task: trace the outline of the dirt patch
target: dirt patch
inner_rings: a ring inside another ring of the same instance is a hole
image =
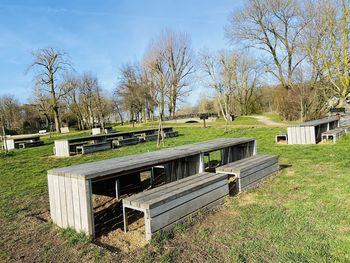
[[[245,192],[247,193],[241,194],[238,196],[238,200],[239,206],[246,206],[250,205],[258,203],[257,202],[257,198],[256,200],[257,194],[255,193],[251,193]]]

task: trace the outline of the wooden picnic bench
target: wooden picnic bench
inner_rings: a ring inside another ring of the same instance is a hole
[[[219,200],[228,195],[227,174],[201,173],[143,192],[139,193],[127,198],[123,199],[123,207],[124,229],[126,233],[128,226],[128,209],[138,210],[144,212],[145,230],[146,240],[150,240],[154,233],[162,229],[169,229],[177,222],[184,219],[191,214],[209,206],[217,204]]]
[[[279,169],[278,160],[277,156],[273,155],[257,155],[259,154],[246,158],[233,162],[227,164],[216,168],[216,173],[222,173],[236,176],[236,192],[240,192],[255,186],[260,182],[267,177],[276,173]]]
[[[170,131],[168,132],[164,132],[164,138],[178,137],[177,136],[179,135],[178,131]]]
[[[84,145],[76,146],[76,150],[77,154],[81,153],[82,154],[90,153],[100,151],[111,149],[112,147],[110,142],[101,142],[99,143],[90,144]]]
[[[128,138],[115,140],[113,140],[113,147],[118,147],[134,145],[138,144],[140,141],[138,137],[132,137]]]
[[[89,145],[91,142],[98,143],[116,140],[123,140],[129,138],[133,138],[141,134],[145,134],[148,136],[150,136],[158,133],[158,129],[153,128],[149,129],[138,130],[132,131],[118,132],[103,134],[92,135],[88,136],[78,137],[65,139],[55,140],[54,145],[54,152],[56,156],[61,157],[67,157],[71,155],[71,154],[75,154],[75,151],[71,151],[70,145],[77,143],[81,143],[84,145]],[[129,141],[128,140],[120,142],[120,146],[123,145],[132,145],[131,141],[135,142],[135,140],[131,140]],[[171,127],[165,127],[163,130],[167,132],[172,132],[173,128]]]
[[[139,134],[138,137],[141,143],[142,142],[153,141],[157,140],[158,136],[158,133],[153,134],[149,134],[143,133],[144,134]]]
[[[290,126],[287,128],[288,140],[288,144],[315,144],[321,141],[322,137],[321,138],[322,133],[339,127],[339,119],[336,117],[331,117],[305,122],[301,124]]]
[[[8,150],[23,148],[39,146],[44,144],[43,141],[40,140],[40,135],[38,134],[26,134],[24,135],[20,135],[6,136],[5,140],[3,142],[3,147],[5,147],[5,145]]]
[[[324,142],[330,140],[334,141],[333,142],[333,143],[337,143],[335,142],[347,133],[346,132],[345,129],[341,128],[336,128],[322,133],[322,141]]]
[[[44,142],[39,140],[39,141],[22,142],[20,142],[18,144],[18,148],[24,148],[33,147],[40,146],[44,144]]]
[[[222,165],[256,154],[256,146],[255,139],[251,138],[222,138],[214,140],[201,142],[134,155],[127,156],[54,169],[48,171],[48,182],[51,217],[54,223],[63,228],[71,227],[77,231],[81,231],[89,235],[94,236],[97,225],[94,222],[96,214],[94,210],[93,199],[95,195],[103,195],[104,187],[99,187],[105,183],[112,187],[115,185],[114,196],[118,198],[122,195],[118,193],[123,190],[123,195],[127,194],[124,190],[123,177],[133,178],[126,183],[131,184],[137,184],[140,177],[135,175],[144,172],[148,172],[160,169],[164,171],[164,181],[170,183],[205,171],[206,163],[205,158],[210,152],[216,155],[218,151],[221,157],[219,161]],[[107,214],[109,208],[105,208]],[[115,217],[121,216],[116,213]]]

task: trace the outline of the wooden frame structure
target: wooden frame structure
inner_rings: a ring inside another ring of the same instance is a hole
[[[8,150],[10,150],[28,147],[38,146],[43,145],[43,141],[40,140],[40,135],[36,134],[24,134],[26,135],[22,135],[6,136],[5,142],[4,140],[3,144],[7,143],[6,144],[6,146]]]
[[[197,143],[151,152],[77,165],[63,168],[53,169],[48,171],[48,182],[51,217],[54,223],[63,228],[72,228],[79,232],[83,232],[94,237],[95,232],[94,217],[94,211],[92,203],[94,183],[110,180],[115,180],[115,186],[116,198],[119,198],[119,178],[134,175],[143,171],[148,171],[160,165],[165,166],[166,182],[172,182],[193,175],[204,172],[205,168],[204,156],[208,153],[216,151],[221,151],[221,163],[224,164],[245,158],[256,154],[256,143],[254,138],[223,138],[210,141]]]
[[[81,146],[82,145],[91,142],[92,144],[106,142],[110,140],[121,138],[126,139],[124,138],[129,138],[137,136],[142,134],[151,135],[156,133],[159,129],[145,129],[143,130],[132,131],[124,132],[119,132],[106,134],[102,134],[73,138],[63,139],[59,140],[55,140],[54,145],[54,154],[58,157],[68,157],[72,155],[72,146],[73,148],[77,145]],[[172,132],[173,128],[171,127],[163,127],[164,132]]]
[[[144,212],[144,217],[146,240],[150,240],[154,233],[162,229],[169,229],[177,222],[183,220],[187,216],[216,203],[229,194],[227,174],[202,173],[194,176],[190,176],[174,182],[137,194],[127,198],[123,199],[123,211],[124,231],[127,232],[128,228],[128,209]]]
[[[288,144],[315,144],[321,141],[322,137],[321,138],[322,133],[339,127],[339,119],[336,117],[326,118],[307,122],[297,125],[291,126],[287,128]]]

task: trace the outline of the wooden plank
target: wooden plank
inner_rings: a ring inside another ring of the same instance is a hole
[[[72,192],[73,205],[74,219],[74,228],[78,231],[82,230],[81,219],[81,214],[80,201],[79,190],[78,179],[76,178],[71,178]]]
[[[75,228],[74,215],[73,198],[74,198],[72,188],[72,182],[70,177],[63,177],[65,181],[66,200],[67,210],[67,223],[69,227],[74,228]]]
[[[155,198],[148,198],[144,201],[137,202],[138,200],[131,202],[132,206],[135,203],[139,203],[141,208],[154,208],[158,206],[160,206],[173,200],[178,199],[183,196],[190,194],[208,186],[212,186],[214,184],[218,182],[225,183],[227,184],[227,175],[222,174],[221,176],[216,179],[218,180],[205,180],[205,182],[197,181],[191,181],[191,184],[186,186],[179,187],[177,190],[174,190],[170,193],[162,195],[164,196],[159,196]]]
[[[59,176],[53,176],[54,197],[55,207],[56,213],[55,211],[56,218],[55,222],[58,226],[62,227],[62,220],[61,203],[60,199],[59,182]]]
[[[244,177],[239,179],[239,190],[241,191],[245,189],[246,187],[247,186],[261,179],[277,172],[279,168],[278,164],[276,164],[274,165],[266,168],[248,176],[244,176]]]
[[[88,181],[85,181],[86,188],[87,208],[88,226],[89,231],[89,235],[93,236],[93,237],[95,236],[94,217],[94,213],[92,199],[92,185],[91,180],[86,180]]]
[[[174,208],[193,199],[197,198],[202,195],[221,187],[224,186],[228,187],[227,178],[226,180],[220,181],[209,185],[192,192],[191,192],[186,195],[180,197],[171,201],[165,203],[156,207],[150,209],[150,217],[154,217],[165,212]]]
[[[68,226],[68,222],[67,207],[66,194],[65,177],[60,177],[58,178],[59,186],[60,197],[61,215],[61,220],[62,218],[61,227],[63,228],[67,228]]]
[[[222,166],[217,167],[216,170],[218,171],[225,172],[232,172],[233,170],[237,170],[244,169],[253,165],[263,162],[272,158],[276,158],[277,160],[277,157],[272,155],[256,155],[249,157],[236,161],[232,162]]]
[[[271,159],[266,161],[266,162],[258,164],[257,165],[253,167],[249,167],[249,169],[241,169],[239,178],[240,177],[241,178],[248,176],[258,171],[276,164],[278,163],[277,158],[271,158]]]
[[[51,175],[49,173],[47,177],[48,181],[48,188],[49,196],[50,210],[50,214],[51,218],[53,221],[54,223],[56,220],[56,209],[55,198],[55,194],[54,179],[55,175]]]
[[[59,157],[66,157],[70,156],[69,145],[68,141],[66,140],[55,140],[54,144],[55,150],[55,155]]]
[[[199,209],[206,206],[208,204],[223,197],[224,196],[228,195],[228,189],[227,185],[225,185],[213,191],[212,191],[201,196],[177,207],[171,210],[156,217],[150,219],[151,228],[151,232],[153,233],[158,230],[178,220]]]
[[[198,213],[204,212],[210,210],[212,210],[220,206],[224,203],[224,197],[220,198],[221,199],[216,200],[197,210],[174,222],[162,228],[162,230],[167,231],[172,229],[176,224],[181,223],[187,220],[189,216],[193,217],[197,216]],[[146,240],[150,240],[152,236],[156,232],[151,233],[150,231],[148,232],[146,232]],[[146,220],[149,222],[150,224],[150,220]],[[146,229],[147,229],[146,225],[145,228]]]
[[[294,142],[293,131],[294,127],[287,127],[288,145],[289,144],[294,144]]]
[[[197,184],[204,184],[209,183],[216,180],[220,180],[225,176],[219,175],[216,178],[215,175],[217,174],[203,173],[202,174],[194,175],[159,187],[137,194],[127,198],[123,199],[123,203],[131,205],[133,202],[137,202],[141,203],[149,200],[153,200],[160,197],[163,198],[166,196],[168,197],[175,194],[172,193],[179,189],[183,189],[186,187],[193,187],[193,182],[197,182]]]
[[[306,127],[300,127],[300,134],[301,144],[306,144]]]
[[[201,144],[193,144],[190,146],[181,146],[170,149],[165,149],[153,152],[130,156],[120,157],[102,161],[71,166],[69,167],[50,170],[50,174],[62,175],[69,174],[88,179],[116,173],[128,170],[136,169],[147,166],[151,167],[169,162],[169,161],[206,152],[218,150],[235,145],[241,145],[255,140],[250,138],[227,138],[223,139],[215,140],[209,144],[208,142]]]
[[[85,180],[77,180],[79,192],[80,211],[81,221],[81,229],[79,229],[87,234],[92,234],[90,233],[89,232],[89,219],[88,206],[89,206],[88,202],[87,193],[87,189]]]

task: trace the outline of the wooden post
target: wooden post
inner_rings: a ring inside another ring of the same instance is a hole
[[[128,230],[128,218],[127,209],[123,204],[123,213],[124,229],[125,234]]]
[[[120,186],[119,179],[116,179],[115,184],[116,198],[118,201],[120,198]]]

